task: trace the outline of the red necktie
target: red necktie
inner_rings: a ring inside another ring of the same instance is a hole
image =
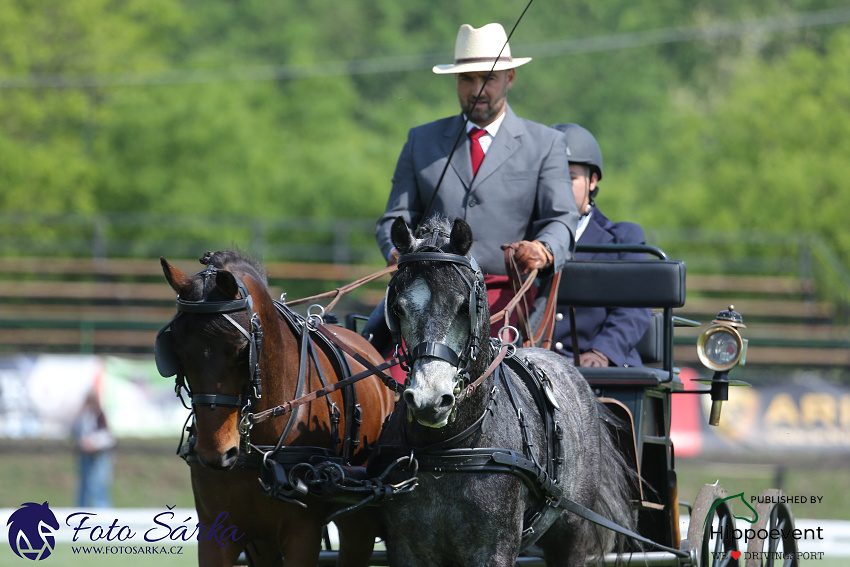
[[[484,152],[480,144],[479,140],[486,132],[486,130],[473,127],[468,134],[470,138],[470,147],[473,177],[476,175],[481,163],[484,158]]]

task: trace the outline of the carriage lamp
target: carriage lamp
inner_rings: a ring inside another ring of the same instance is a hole
[[[743,365],[745,361],[748,339],[741,338],[738,328],[746,328],[741,315],[734,311],[734,306],[730,305],[728,309],[720,312],[710,326],[700,336],[697,343],[697,350],[700,361],[707,367],[718,372],[727,372],[738,364]]]
[[[722,402],[728,400],[728,386],[750,386],[745,382],[728,379],[728,372],[737,365],[743,365],[746,359],[747,339],[741,337],[739,329],[746,328],[741,315],[734,310],[734,306],[730,305],[727,310],[721,311],[711,325],[700,336],[697,342],[697,350],[698,356],[703,365],[715,371],[711,381],[699,381],[711,386],[710,396],[712,401],[709,419],[709,425],[719,425]]]

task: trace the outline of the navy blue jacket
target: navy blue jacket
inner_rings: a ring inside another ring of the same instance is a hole
[[[579,350],[583,352],[594,349],[605,355],[611,364],[618,366],[638,366],[642,364],[635,346],[645,332],[649,323],[651,310],[647,308],[585,308],[576,308],[576,322]],[[579,239],[577,244],[609,244],[616,243],[645,244],[643,229],[637,224],[625,222],[613,223],[595,207],[587,226]],[[573,360],[568,306],[559,304],[558,311],[563,317],[556,325],[553,338],[556,350]],[[575,258],[579,260],[595,259],[606,260],[622,259],[641,260],[646,258],[645,254],[625,253],[621,254],[601,253],[576,253]],[[570,285],[568,281],[563,281],[560,286]]]

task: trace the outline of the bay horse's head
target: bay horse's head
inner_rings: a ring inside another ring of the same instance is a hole
[[[387,323],[399,343],[402,338],[407,348],[409,385],[402,395],[414,418],[422,425],[439,428],[447,424],[457,401],[457,397],[469,380],[483,373],[489,346],[489,309],[482,274],[474,259],[467,256],[473,240],[469,224],[457,218],[451,226],[446,219],[430,218],[421,229],[417,239],[400,216],[393,224],[391,234],[393,242],[401,254],[398,271],[388,286],[385,306]]]
[[[240,442],[239,423],[242,413],[257,403],[262,394],[259,360],[262,341],[262,327],[255,302],[268,296],[265,271],[255,262],[236,252],[206,253],[200,262],[208,268],[189,276],[160,258],[166,280],[178,295],[177,304],[178,314],[157,336],[156,361],[161,374],[167,376],[176,375],[178,395],[181,387],[188,390],[195,416],[197,432],[195,451],[202,465],[217,469],[231,469],[238,459]]]

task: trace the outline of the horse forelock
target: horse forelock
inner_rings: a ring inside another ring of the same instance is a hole
[[[267,275],[263,266],[256,260],[239,251],[233,250],[208,252],[199,260],[202,264],[231,273],[251,289],[251,280],[268,293]],[[241,342],[242,336],[225,317],[203,314],[190,318],[182,317],[175,321],[172,328],[178,332],[190,332],[185,327],[190,324],[193,332],[205,337],[230,337]],[[181,299],[192,302],[206,301],[211,302],[230,300],[234,297],[225,297],[217,287],[215,275],[205,275],[202,270],[191,277],[191,288],[181,294]],[[262,294],[251,293],[256,310],[265,298]],[[232,314],[233,317],[246,319],[242,322],[247,325],[247,315]]]
[[[258,283],[267,288],[268,284],[267,276],[265,268],[255,259],[238,250],[224,250],[226,251],[208,252],[200,259],[201,263],[209,266],[228,271],[239,277],[246,275],[251,277]]]
[[[440,251],[450,253],[457,253],[452,249],[449,241],[452,229],[452,223],[447,217],[436,214],[425,221],[421,227],[417,230],[411,252],[436,251]]]

